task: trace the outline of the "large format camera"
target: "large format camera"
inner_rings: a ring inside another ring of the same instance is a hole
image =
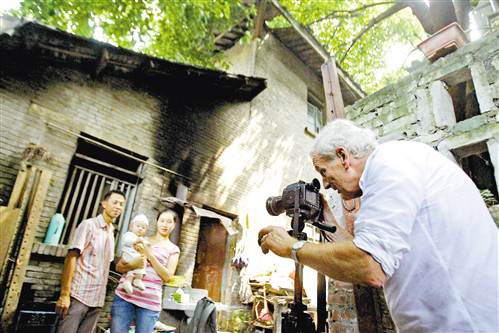
[[[289,185],[285,187],[281,196],[269,197],[266,202],[266,208],[269,214],[275,216],[285,213],[292,218],[292,230],[287,231],[291,236],[301,240],[307,240],[307,234],[302,232],[305,222],[308,222],[321,230],[323,237],[325,231],[333,233],[336,231],[336,227],[331,225],[325,225],[323,215],[323,206],[320,193],[319,194],[320,183],[316,178],[311,183],[307,183],[300,181]],[[303,266],[296,261],[295,266],[294,297],[293,303],[288,304],[290,311],[283,314],[282,323],[282,333],[322,333],[328,331],[326,322],[327,316],[326,308],[325,279],[323,275],[318,272],[318,297],[317,304],[318,312],[317,316],[318,322],[316,328],[310,314],[306,313],[307,306],[302,301],[302,287]]]
[[[289,185],[285,187],[281,196],[269,197],[266,202],[266,208],[269,214],[275,216],[282,214],[284,212],[289,216],[293,216],[296,203],[299,208],[301,217],[309,221],[318,222],[322,217],[322,210],[323,208],[321,198],[319,193],[320,183],[316,178],[311,183],[307,183],[300,181]]]

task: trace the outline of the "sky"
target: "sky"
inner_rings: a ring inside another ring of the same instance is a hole
[[[18,9],[20,4],[21,0],[4,0],[0,1],[0,14],[2,14],[12,9]]]

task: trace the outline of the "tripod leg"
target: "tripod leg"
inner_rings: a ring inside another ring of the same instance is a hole
[[[327,318],[326,303],[326,279],[323,274],[317,273],[317,332],[320,333],[326,332],[326,322]]]

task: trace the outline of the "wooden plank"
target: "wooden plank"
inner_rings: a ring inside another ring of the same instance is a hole
[[[138,176],[137,172],[134,172],[109,163],[107,163],[98,159],[92,158],[85,155],[76,152],[74,156],[97,164],[102,165],[109,168],[114,169],[121,172],[129,174],[133,176]]]
[[[66,219],[65,228],[63,231],[63,235],[62,239],[66,239],[66,235],[69,231],[69,239],[71,239],[72,235],[73,232],[76,226],[77,220],[73,217],[73,213],[75,205],[79,206],[79,202],[77,205],[76,201],[82,181],[84,173],[84,172],[85,171],[81,170],[80,171],[74,192],[72,192],[72,195],[69,209],[66,214]],[[79,168],[75,168],[75,170],[77,169]],[[72,221],[74,222],[69,222]]]
[[[96,196],[93,210],[91,216],[96,216],[98,211],[100,207],[100,203],[102,199],[102,194],[106,180],[106,178],[104,175],[96,174],[101,177],[100,180],[99,190],[98,191]]]
[[[87,197],[87,202],[83,215],[83,219],[86,219],[90,217],[88,213],[89,213],[91,207],[92,201],[93,197],[94,199],[94,194],[97,182],[99,176],[95,174],[91,175],[89,175],[89,177],[93,176],[93,179],[91,188],[90,193]]]
[[[28,175],[28,171],[25,164],[21,163],[21,167],[17,175],[17,176],[14,187],[12,190],[10,198],[9,197],[8,207],[17,208],[19,208],[19,201],[22,196],[22,195],[26,188],[26,179]]]
[[[12,237],[15,233],[16,229],[15,227],[20,219],[20,208],[4,207],[3,205],[0,209],[0,229],[2,232],[2,240],[0,243],[0,267],[3,273],[4,271],[9,252]]]
[[[344,118],[344,106],[336,65],[334,59],[330,58],[321,66],[326,102],[326,117],[328,122],[334,119],[340,118]]]
[[[29,201],[29,197],[33,184],[33,176],[32,178],[33,168],[29,165],[22,163],[15,183],[13,192],[18,192],[12,194],[9,203],[11,203],[10,209],[18,209],[17,218],[5,216],[6,220],[1,224],[2,236],[2,252],[0,255],[1,266],[0,281],[5,284],[5,277],[9,274],[8,256],[12,253],[12,249],[14,246],[15,240]],[[15,199],[11,199],[14,195]],[[2,215],[2,220],[5,218]]]
[[[27,221],[16,262],[10,286],[7,292],[5,304],[2,315],[2,325],[6,327],[10,326],[14,317],[19,302],[19,298],[31,252],[36,231],[36,227],[39,221],[43,209],[46,196],[52,172],[38,169],[34,175],[36,183],[32,192],[31,198],[28,209]]]
[[[96,66],[94,74],[94,78],[98,78],[104,69],[108,66],[110,58],[110,54],[106,48],[103,48],[96,62]]]

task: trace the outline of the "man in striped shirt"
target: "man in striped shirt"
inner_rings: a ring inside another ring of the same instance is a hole
[[[58,327],[57,333],[88,333],[94,331],[97,323],[99,311],[104,304],[110,264],[114,257],[114,247],[113,222],[122,212],[126,200],[122,191],[112,190],[106,193],[101,203],[103,213],[96,217],[85,220],[80,223],[72,235],[68,248],[68,252],[64,265],[61,281],[61,293],[56,305],[56,311],[61,317]]]

